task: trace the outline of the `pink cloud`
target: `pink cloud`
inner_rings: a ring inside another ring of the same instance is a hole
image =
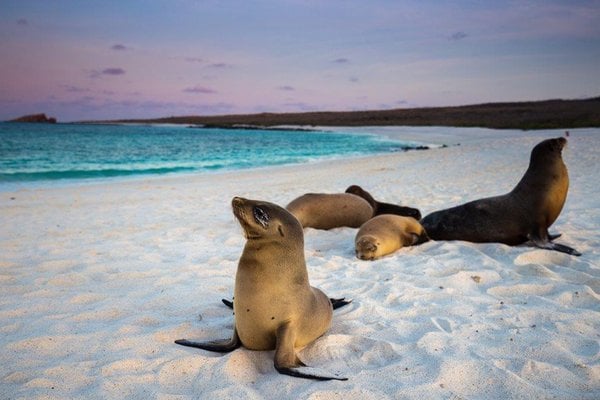
[[[217,93],[215,90],[205,87],[197,85],[197,86],[185,88],[183,91],[184,93],[199,94],[212,94]]]

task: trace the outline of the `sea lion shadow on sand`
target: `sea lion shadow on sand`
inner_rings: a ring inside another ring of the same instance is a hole
[[[513,246],[523,244],[528,242],[539,248],[557,251],[577,256],[582,254],[571,247],[553,242],[559,235],[550,235],[548,229],[558,217],[564,205],[567,196],[569,181],[567,169],[562,159],[562,150],[567,143],[566,139],[560,137],[542,141],[533,148],[528,169],[513,190],[503,195],[475,200],[455,207],[434,212],[426,216],[420,221],[430,238],[434,240],[461,240],[480,243],[487,242],[498,242]]]
[[[324,334],[330,327],[334,308],[350,303],[342,299],[330,299],[321,290],[310,286],[305,262],[303,229],[298,220],[286,210],[272,203],[244,199],[236,197],[232,202],[233,211],[244,231],[247,241],[239,261],[235,279],[234,302],[234,332],[230,339],[202,342],[195,342],[184,339],[176,340],[177,344],[223,353],[230,352],[242,346],[252,350],[275,350],[274,366],[280,373],[296,377],[320,380],[343,380],[347,379],[318,368],[308,367],[298,358],[296,350],[309,344]]]

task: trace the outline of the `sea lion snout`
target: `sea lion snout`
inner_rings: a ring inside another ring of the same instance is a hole
[[[378,247],[376,243],[376,239],[371,237],[362,237],[356,244],[356,255],[358,259],[365,260],[374,260]]]
[[[246,201],[246,199],[237,196],[232,199],[232,207],[236,208],[239,207],[243,206],[243,205]]]

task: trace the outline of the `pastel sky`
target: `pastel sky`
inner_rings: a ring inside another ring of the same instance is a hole
[[[485,102],[594,97],[600,95],[600,1],[549,1],[311,0],[127,0],[0,0],[0,121],[39,111],[57,117],[59,121],[269,112],[295,112],[317,110],[355,110],[459,105]]]

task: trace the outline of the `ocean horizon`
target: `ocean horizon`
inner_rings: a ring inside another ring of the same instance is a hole
[[[269,129],[228,129],[167,125],[127,125],[0,123],[0,190],[9,190],[19,187],[34,187],[68,183],[75,184],[100,180],[158,176],[170,174],[195,173],[204,173],[291,164],[303,164],[327,159],[344,158],[402,151],[423,147],[424,143],[388,139],[379,135],[363,133],[336,131]]]

